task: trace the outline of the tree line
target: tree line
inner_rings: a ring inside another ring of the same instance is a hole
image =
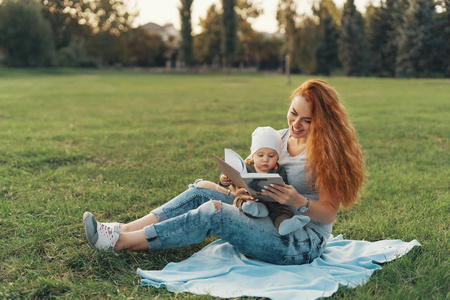
[[[336,72],[351,76],[422,77],[437,76],[450,76],[450,0],[380,0],[378,5],[370,4],[363,15],[357,10],[353,0],[347,0],[342,8],[338,8],[332,0],[318,0],[314,2],[309,13],[299,14],[295,0],[279,0],[276,15],[280,33],[271,35],[254,31],[250,22],[264,12],[250,0],[222,0],[221,7],[212,4],[208,9],[205,17],[199,20],[200,34],[192,34],[191,8],[194,0],[180,0],[179,7],[181,26],[179,43],[172,38],[164,40],[162,36],[132,25],[137,14],[130,11],[125,2],[121,0],[88,1],[84,0],[0,0],[0,63],[12,67],[32,67],[53,66],[72,67],[127,66],[160,67],[176,60],[183,63],[186,68],[204,67],[213,69],[237,67],[252,67],[261,70],[281,70],[300,73],[329,75]]]
[[[381,0],[379,5],[370,4],[363,15],[356,8],[353,0],[347,0],[341,10],[336,7],[332,0],[322,0],[317,2],[312,9],[313,14],[308,16],[298,14],[294,0],[279,0],[277,18],[281,29],[285,31],[287,51],[292,59],[291,68],[310,74],[317,73],[329,75],[332,71],[340,70],[347,76],[427,77],[436,74],[450,77],[450,0]]]

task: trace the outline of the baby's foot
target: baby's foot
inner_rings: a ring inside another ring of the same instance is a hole
[[[303,215],[294,215],[292,218],[282,221],[279,227],[278,231],[280,235],[286,235],[299,229],[303,228],[310,220],[311,219],[307,216]]]
[[[258,218],[267,217],[269,213],[267,207],[262,203],[251,201],[247,201],[242,205],[242,209],[245,213]]]
[[[107,251],[110,251],[117,255],[114,251],[114,247],[118,241],[120,232],[118,226],[112,227],[108,226],[104,223],[97,222],[91,212],[86,212],[83,214],[83,218],[85,233],[87,240],[92,249]]]

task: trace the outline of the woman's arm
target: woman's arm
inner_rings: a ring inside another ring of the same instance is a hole
[[[319,201],[310,201],[309,210],[303,214],[311,218],[311,220],[329,224],[331,224],[336,218],[340,203],[338,198],[331,195],[327,191],[321,190],[320,192]],[[279,203],[287,205],[291,205],[298,209],[305,206],[307,202],[306,198],[297,192],[293,186],[289,185],[281,186],[275,185],[272,187],[267,187],[266,192]]]

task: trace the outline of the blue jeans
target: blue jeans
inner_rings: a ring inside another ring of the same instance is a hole
[[[147,237],[149,248],[152,251],[175,248],[200,242],[210,235],[215,235],[228,242],[245,255],[266,262],[283,265],[302,264],[309,263],[322,254],[325,242],[323,236],[312,229],[306,227],[283,236],[280,235],[269,217],[261,218],[250,218],[232,204],[235,197],[216,190],[201,188],[192,183],[187,190],[162,206],[152,211],[159,218],[159,223],[144,227],[144,231]],[[222,202],[219,211],[212,200],[218,200]]]

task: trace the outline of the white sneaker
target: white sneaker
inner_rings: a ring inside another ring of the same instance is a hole
[[[120,231],[117,226],[113,227],[108,226],[103,223],[97,222],[91,212],[85,212],[83,215],[83,220],[85,232],[86,237],[88,242],[92,249],[107,251],[112,252],[117,255],[114,251],[114,247],[119,239],[119,235]]]
[[[115,227],[119,228],[119,226],[123,223],[116,222],[113,222],[109,223],[103,223],[104,225],[112,228],[117,228]]]

